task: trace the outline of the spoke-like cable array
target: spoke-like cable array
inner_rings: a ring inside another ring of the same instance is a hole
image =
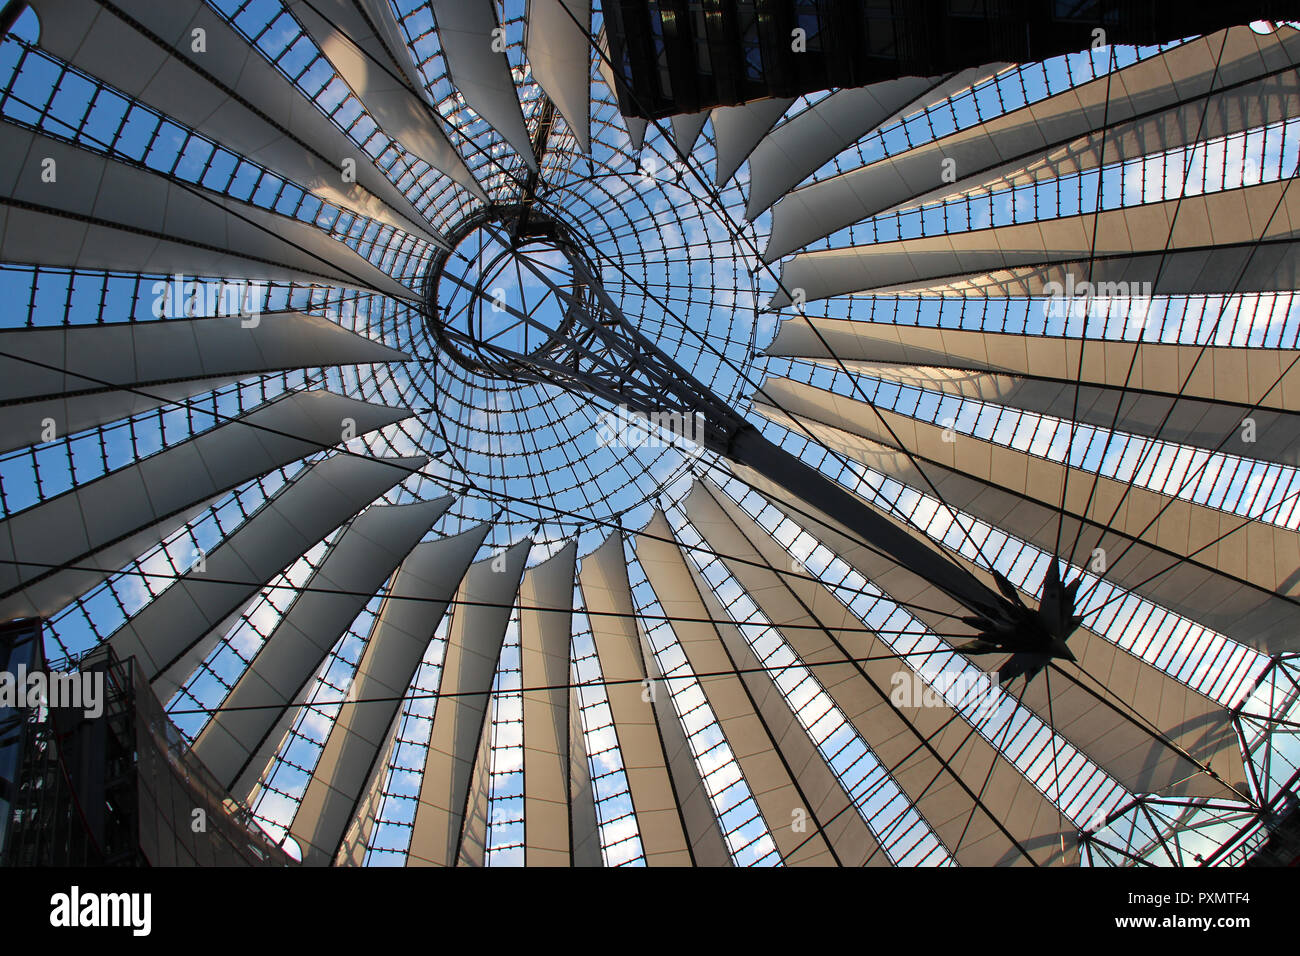
[[[1295,696],[1276,692],[1296,644],[1276,616],[1300,598],[1286,572],[1299,441],[1290,228],[1296,31],[1288,24],[1229,30],[1149,48],[1106,47],[1030,65],[978,69],[870,91],[874,104],[845,119],[851,89],[710,111],[700,123],[622,116],[645,96],[635,69],[614,59],[598,5],[572,0],[397,0],[336,6],[324,0],[205,0],[191,14],[249,59],[206,58],[159,11],[88,0],[89,25],[43,22],[40,1],[0,41],[0,121],[14,143],[46,144],[104,171],[104,198],[42,174],[36,146],[20,158],[7,215],[50,241],[5,245],[0,281],[18,305],[0,333],[0,425],[31,436],[0,451],[0,601],[11,617],[35,609],[70,664],[101,643],[134,656],[194,752],[276,841],[307,863],[705,865],[1173,864],[1240,855],[1292,774],[1281,736],[1300,729]],[[1158,336],[1095,329],[1033,318],[1053,276],[1078,267],[1093,284],[1150,276],[1165,310]],[[1271,418],[1286,449],[1227,456],[1221,425],[1187,428],[1188,408]],[[739,452],[742,430],[829,482],[818,495]],[[240,317],[202,299],[231,272],[276,274]],[[169,65],[156,75],[94,59],[106,25]],[[192,274],[197,307],[147,315],[147,288]],[[1127,539],[1099,571],[1076,558],[1091,534]],[[225,109],[200,117],[159,88],[170,81]],[[156,208],[157,189],[200,212],[183,229]],[[1144,361],[1157,339],[1178,366],[1164,388]],[[1243,540],[1275,542],[1275,560],[1230,564]],[[1145,189],[1154,164],[1181,183],[1171,203]],[[1214,600],[1262,620],[1260,637],[1235,631]],[[996,709],[946,682],[991,678]],[[1062,597],[1043,570],[1058,561],[1083,587]],[[1228,174],[1233,139],[1265,175]],[[1223,176],[1190,182],[1214,148],[1224,153]],[[103,528],[93,519],[108,488],[125,501]],[[944,345],[946,330],[989,333],[985,346]],[[1251,342],[1272,358],[1231,382]],[[1014,632],[992,641],[986,591]],[[246,357],[221,337],[252,316]],[[927,696],[912,709],[890,691],[898,679]],[[109,182],[147,183],[124,209]],[[87,531],[45,542],[39,521]],[[1097,371],[1098,354],[1122,342],[1131,352]],[[715,431],[678,434],[696,409]],[[794,143],[830,116],[826,143]],[[1036,483],[1063,450],[1058,486]]]

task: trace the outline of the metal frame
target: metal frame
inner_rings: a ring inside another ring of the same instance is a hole
[[[973,613],[966,621],[978,629],[978,639],[963,648],[972,653],[1012,653],[1009,665],[1017,674],[1036,670],[1053,657],[1073,658],[1065,641],[1080,622],[1073,616],[1073,596],[1078,583],[1063,587],[1054,565],[1047,576],[1041,610],[1026,608],[1009,582],[999,580],[999,594],[937,549],[927,545],[770,440],[696,378],[642,335],[615,305],[563,225],[547,216],[546,233],[568,260],[574,277],[575,291],[564,290],[526,258],[521,261],[569,307],[561,326],[551,330],[526,313],[506,305],[501,308],[547,335],[544,345],[526,355],[476,339],[446,324],[437,310],[437,285],[450,274],[443,268],[447,257],[439,257],[425,280],[426,321],[437,342],[459,363],[477,371],[512,379],[550,384],[652,415],[668,410],[702,418],[704,447],[762,474],[820,512],[834,516],[867,544],[934,585]],[[521,209],[487,210],[455,230],[461,238],[478,228],[491,230],[493,222],[514,223]],[[474,295],[483,290],[463,284]]]
[[[1097,826],[1079,831],[1078,836],[1086,866],[1179,866],[1232,867],[1245,865],[1257,858],[1267,843],[1286,828],[1282,843],[1292,845],[1294,828],[1300,820],[1296,790],[1300,782],[1300,766],[1279,754],[1273,740],[1275,733],[1300,734],[1300,653],[1274,655],[1249,693],[1231,711],[1249,778],[1250,794],[1243,794],[1241,802],[1200,798],[1174,798],[1140,795],[1116,808]],[[1249,702],[1263,688],[1274,702],[1267,714],[1249,711]],[[1223,835],[1210,837],[1217,847],[1205,854],[1189,836],[1219,830]]]

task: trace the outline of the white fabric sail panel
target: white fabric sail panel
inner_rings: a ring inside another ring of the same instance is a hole
[[[870,363],[874,365],[923,366],[1069,381],[1109,388],[1126,388],[1157,394],[1181,393],[1184,397],[1277,411],[1300,411],[1300,371],[1291,367],[1300,357],[1300,350],[1117,341],[1003,333],[800,317],[785,322],[766,354],[785,357],[834,358]]]
[[[1225,295],[1292,291],[1300,285],[1300,243],[1291,238],[1254,244],[1132,254],[1116,254],[1091,260],[1085,255],[1064,261],[1003,268],[901,282],[868,290],[871,295],[945,295],[983,298],[1048,296],[1055,295],[1054,282],[1064,287],[1090,276],[1094,287],[1118,289],[1111,297],[1124,298],[1124,289],[1143,291],[1152,287],[1152,295],[1173,296]],[[834,282],[843,281],[844,273],[838,264],[832,268]],[[789,299],[778,293],[768,306],[775,308]]]
[[[686,780],[674,781],[654,706],[645,698],[651,676],[642,652],[621,537],[617,531],[583,560],[579,578],[613,722],[646,863],[650,866],[726,865],[730,858],[714,823],[715,830],[689,834],[677,793],[699,793],[699,779],[692,761]],[[665,686],[657,694],[672,708]]]
[[[407,505],[376,505],[367,509],[345,527],[226,698],[222,710],[215,714],[195,740],[193,751],[224,786],[234,789],[246,770],[254,774],[254,782],[264,768],[252,760],[271,737],[271,729],[301,698],[301,694],[339,639],[372,596],[453,500],[446,497]]]
[[[530,134],[524,120],[511,68],[505,52],[493,50],[494,30],[499,28],[494,0],[432,0],[432,10],[437,26],[437,35],[450,77],[467,104],[498,132],[533,171],[538,169]]]
[[[245,806],[255,806],[264,790],[262,776],[275,757],[289,742],[299,714],[298,708],[292,706],[281,710],[253,755],[246,763],[245,769],[228,788],[231,797]]]
[[[407,477],[427,459],[368,459],[358,456],[336,455],[308,466],[271,497],[204,557],[203,571],[194,566],[117,629],[108,639],[120,658],[133,657],[142,676],[151,682],[159,700],[169,700],[222,634],[219,626],[242,608],[272,578],[379,495]]]
[[[1106,162],[1113,162],[1235,132],[1248,123],[1282,119],[1295,112],[1284,107],[1294,99],[1295,75],[1278,78],[1271,110],[1258,95],[1264,90],[1237,90],[1208,114],[1202,97],[1270,71],[1288,68],[1300,53],[1300,33],[1287,28],[1277,36],[1261,36],[1244,26],[1188,42],[1159,57],[1154,57],[931,142],[790,192],[774,210],[771,238],[763,256],[769,263],[855,222],[927,200],[959,195],[1009,175],[1058,147],[1070,146],[1071,158],[1058,168],[1045,167],[1039,176],[1017,179],[1016,184],[1094,167],[1101,154],[1085,158],[1087,144],[1071,142],[1109,126]],[[944,185],[940,174],[944,161],[952,161],[957,181]]]
[[[286,369],[405,360],[406,354],[347,330],[324,317],[294,312],[272,312],[250,319],[227,317],[13,330],[0,334],[0,452],[40,442],[42,420],[53,418],[59,434],[68,435],[200,395],[253,374]],[[113,386],[133,386],[129,392]],[[172,295],[170,283],[163,295]]]
[[[571,631],[577,544],[572,541],[553,556],[524,575],[520,590],[520,622],[524,784],[523,797],[524,865],[565,866],[572,864],[571,846],[590,835],[575,833],[571,818],[571,770],[569,749],[572,723],[579,716],[570,710]]]
[[[930,367],[879,364],[849,360],[845,364],[851,371],[912,387],[945,393],[1080,423],[1259,460],[1294,466],[1300,464],[1300,417],[1296,413],[1256,409],[1251,405],[1178,398],[1176,390],[1165,394],[1121,386],[1080,386],[1064,381]],[[1269,436],[1266,442],[1242,441],[1242,422],[1247,417],[1254,419],[1258,433]],[[1241,348],[1233,351],[1257,353],[1266,358],[1275,357],[1272,351]],[[1167,355],[1170,371],[1177,369],[1176,355]],[[1272,382],[1262,384],[1260,394],[1270,391]],[[1118,351],[1098,348],[1098,353]]]
[[[671,127],[674,142],[681,154],[686,157],[690,156],[702,130],[709,118],[710,112],[706,110],[695,113],[687,114],[676,114],[671,117]]]
[[[7,123],[0,125],[0,148],[16,161],[0,174],[0,186],[7,196],[0,221],[4,229],[0,250],[6,261],[128,272],[217,276],[229,279],[309,281],[373,290],[402,299],[414,294],[348,247],[313,226],[107,157]],[[57,184],[42,183],[41,170],[45,159],[54,159],[60,178]]]
[[[400,361],[410,356],[347,330],[327,318],[295,312],[274,312],[252,318],[221,317],[0,331],[0,404],[103,390],[122,385],[152,386],[177,380],[245,376],[288,369]],[[158,295],[173,296],[171,281]]]
[[[327,43],[344,44],[350,47],[350,57],[361,53],[369,62],[369,69],[385,71],[395,81],[423,99],[423,83],[418,80],[401,34],[401,27],[393,15],[391,4],[385,1],[364,3],[359,0],[290,0],[285,5],[311,36],[323,53],[332,61],[331,50],[326,48]]]
[[[397,63],[412,89],[419,91],[424,91],[424,81],[411,55],[402,26],[398,21],[389,0],[351,0],[375,29],[380,41],[393,60]],[[346,0],[333,0],[340,5]]]
[[[408,856],[407,866],[453,866],[458,860],[478,750],[488,715],[493,680],[531,542],[525,539],[497,556],[472,564],[456,594],[457,605],[453,611],[438,690],[440,695],[435,710]]]
[[[133,559],[146,552],[220,502],[224,495],[217,494],[196,501],[182,510],[119,538],[91,553],[78,555],[66,561],[66,567],[35,556],[36,549],[25,532],[22,536],[13,535],[6,529],[0,529],[0,559],[24,572],[35,571],[43,575],[0,597],[0,613],[6,617],[49,617],[116,573]],[[16,551],[33,564],[21,565],[9,555]],[[67,519],[63,503],[59,519]],[[100,524],[91,521],[90,528],[97,530]],[[47,541],[43,534],[39,540],[43,546]]]
[[[392,721],[382,740],[382,755],[375,762],[363,787],[362,796],[342,838],[337,852],[333,858],[333,865],[343,867],[359,867],[364,865],[366,853],[385,802],[384,789],[398,742],[398,732],[401,722],[400,712]],[[311,847],[303,847],[303,865],[317,865]]]
[[[1046,680],[1040,675],[1025,690],[1022,684],[1003,684],[1004,688],[1130,792],[1237,799],[1226,787],[1244,784],[1245,769],[1229,711],[1087,628],[1077,629],[1068,642],[1079,663],[1057,660],[1053,666],[1065,673],[1052,675],[1049,706]],[[812,512],[818,521],[793,510],[778,487],[745,467],[737,475],[759,489],[770,501],[886,594],[911,604],[911,613],[952,645],[963,641],[948,636],[969,630],[959,619],[968,612],[937,588],[905,572],[888,559],[856,542],[846,528],[822,512]],[[986,671],[996,671],[1008,658],[997,655],[971,655],[968,661]],[[991,575],[959,555],[949,555],[992,588],[998,587]],[[759,412],[778,421],[788,421],[768,405]],[[1034,600],[1021,590],[1022,601],[1032,608]],[[919,531],[905,529],[920,541],[926,538]]]
[[[430,241],[437,241],[423,215],[340,129],[202,0],[176,0],[163,4],[148,0],[123,0],[88,11],[79,0],[33,0],[41,24],[39,46],[59,58],[267,168],[280,173],[317,196]],[[357,158],[356,183],[343,182],[340,163],[343,157]],[[192,30],[205,29],[208,47],[202,54],[192,51]]]
[[[619,97],[618,81],[615,73],[605,28],[603,24],[597,38],[598,47],[597,62],[601,78],[612,96],[616,115],[628,133],[632,152],[637,154],[642,148],[648,123],[645,118],[633,116],[625,116],[618,107]]]
[[[770,676],[758,672],[764,666],[737,627],[721,627],[719,630],[728,653],[777,743],[777,748],[789,765],[809,803],[810,815],[814,817],[842,865],[888,866],[891,862],[879,845],[851,798],[809,738],[807,732]],[[727,612],[717,594],[710,589],[700,574],[692,568],[691,573],[708,616],[716,620],[726,620]]]
[[[906,77],[859,88],[836,91],[777,127],[765,136],[750,155],[751,179],[746,218],[752,220],[841,151],[933,90],[933,99],[941,99],[940,78]]]
[[[362,800],[363,786],[379,754],[385,729],[399,716],[402,701],[455,592],[491,526],[485,524],[451,537],[417,544],[400,566],[383,602],[340,711],[334,723],[290,829],[302,847],[304,863],[326,865],[337,854],[344,832]]]
[[[348,0],[289,0],[287,5],[338,73],[362,102],[381,130],[398,142],[409,152],[462,186],[480,200],[487,201],[488,197],[446,135],[423,95],[410,87],[408,78],[399,71],[394,71],[391,58],[383,43]]]
[[[203,638],[191,644],[188,649],[175,656],[170,664],[154,679],[153,686],[157,694],[164,700],[178,692],[185,682],[208,656],[223,636],[238,624],[243,614],[250,609],[259,596],[255,590],[243,601],[211,627]],[[379,459],[394,467],[395,471],[387,485],[366,501],[373,501],[381,491],[385,491],[427,463],[427,459],[421,457]],[[360,506],[356,506],[336,522],[334,528],[339,525],[348,517],[360,510]],[[315,544],[324,538],[323,534],[310,543]],[[296,558],[306,550],[301,549],[291,557]]]
[[[192,379],[174,383],[150,385],[144,390],[148,396],[135,391],[104,390],[66,397],[26,400],[19,403],[0,407],[0,453],[43,443],[44,420],[50,419],[56,422],[56,434],[68,435],[150,411],[170,403],[179,403],[238,381],[238,377]],[[0,375],[4,374],[4,363],[0,360]]]
[[[1293,570],[1300,565],[1300,536],[1278,526],[1237,516],[1070,467],[1061,541],[1078,542],[1073,552],[1060,557],[1079,567],[1087,566],[1099,547],[1107,557],[1105,579],[1262,652],[1282,652],[1300,647],[1294,624],[1300,603],[1300,587]],[[1050,552],[1056,548],[1061,492],[1068,472],[1062,464],[966,435],[945,442],[940,427],[784,379],[768,379],[763,387],[771,400],[855,460],[921,490],[932,481],[945,501]],[[898,451],[881,418],[911,455]],[[922,462],[926,477],[917,472],[913,458]]]
[[[637,556],[719,724],[785,865],[861,865],[869,859],[880,866],[888,864],[863,821],[769,676],[757,672],[762,666],[735,625],[725,623],[726,611],[712,595],[673,540],[672,530],[662,513],[657,511],[636,541]]]
[[[14,514],[0,525],[0,615],[47,616],[118,569],[139,553],[180,526],[207,501],[251,479],[338,442],[342,418],[353,417],[359,434],[408,417],[408,410],[385,408],[317,390],[286,395],[196,436]],[[66,564],[86,570],[57,570]]]
[[[0,333],[0,405],[0,451],[39,443],[42,419],[53,418],[59,434],[71,434],[203,394],[251,375],[277,370],[405,360],[406,354],[347,330],[324,317],[294,312],[269,312],[252,319],[226,317],[15,330]],[[131,386],[131,391],[116,390],[114,386]]]
[[[791,827],[798,813],[808,813],[807,803],[782,760],[737,675],[725,673],[733,668],[715,626],[703,619],[708,618],[665,517],[657,510],[635,541],[636,556],[683,651],[691,672],[697,675],[697,680],[785,865],[833,865],[837,862],[815,820],[810,834],[805,837]],[[654,698],[670,696],[666,685],[660,685]],[[646,647],[647,664],[654,658]]]
[[[997,61],[990,63],[971,67],[940,77],[931,79],[931,84],[912,100],[906,103],[876,125],[882,129],[903,121],[985,82],[1012,67],[1009,63]]]
[[[960,330],[800,317],[784,322],[767,355],[809,358],[889,381],[1080,422],[1135,434],[1295,466],[1300,458],[1300,350],[1123,342]],[[1267,442],[1242,442],[1241,421],[1249,414]]]
[[[569,776],[571,849],[571,865],[577,867],[598,867],[604,865],[591,771],[581,716],[581,704],[576,687],[569,691]]]
[[[1175,106],[1098,129],[1076,139],[1013,157],[999,165],[978,169],[959,165],[953,168],[958,178],[952,183],[921,180],[924,191],[911,193],[892,206],[878,208],[873,200],[870,215],[886,215],[927,204],[1070,176],[1085,171],[1174,149],[1192,142],[1223,138],[1282,122],[1295,113],[1300,87],[1300,80],[1289,66],[1221,91],[1222,83],[1215,84],[1216,93],[1190,100],[1180,98]],[[895,159],[909,160],[910,152]],[[943,161],[932,154],[931,161]]]
[[[1074,541],[1081,517],[1085,520],[1074,555],[1062,555],[1077,566],[1087,565],[1098,547],[1110,557],[1106,578],[1258,650],[1283,651],[1297,646],[1290,625],[1300,600],[1293,571],[1300,562],[1300,542],[1291,531],[1136,487],[1071,467],[1062,540]],[[884,410],[879,411],[893,433],[926,467],[927,475],[948,501],[1049,551],[1055,547],[1058,505],[1066,470],[1058,463],[968,436],[944,443],[941,428]],[[775,402],[843,447],[847,455],[921,489],[925,481],[865,404],[785,380],[770,380],[764,387]]]
[[[490,717],[484,721],[471,776],[471,784],[466,807],[462,835],[457,849],[456,866],[469,867],[482,867],[486,865],[492,788],[492,742],[493,721]]]
[[[716,140],[716,153],[715,186],[720,188],[728,182],[778,120],[795,101],[793,98],[775,98],[736,106],[716,107],[710,115]]]
[[[640,651],[643,660],[651,698],[650,704],[656,720],[668,770],[682,824],[692,850],[694,865],[704,867],[721,867],[734,865],[701,775],[701,767],[695,757],[680,716],[654,654],[644,629],[638,626]]]
[[[698,482],[685,502],[689,519],[802,661],[809,666],[872,751],[961,865],[1069,864],[1078,860],[1072,824],[994,747],[946,705],[919,708],[904,715],[890,703],[891,681],[896,673],[912,674],[905,660],[889,659],[888,646],[864,629],[861,621],[819,582],[769,570],[789,566],[790,554],[722,493]]]
[[[1093,282],[1160,283],[1152,290],[1159,295],[1269,291],[1297,287],[1296,224],[1300,224],[1300,198],[1282,181],[1136,206],[1021,224],[799,254],[782,266],[782,287],[768,307],[789,306],[789,290],[803,288],[808,301],[857,292],[931,291],[992,286],[1006,273],[1029,271],[1020,291],[1003,290],[1004,295],[1040,294],[1048,281],[1066,283],[1068,274]]]
[[[591,0],[528,0],[525,54],[534,78],[557,108],[575,137],[580,151],[585,154],[590,154],[589,123],[592,49],[590,36]]]
[[[262,777],[290,737],[291,731],[300,714],[298,703],[309,690],[312,675],[319,672],[328,658],[322,656],[309,676],[304,678],[300,691],[295,694],[289,706],[282,709],[277,720],[245,763],[244,768],[230,788],[233,795],[247,806],[253,806],[263,785]],[[335,543],[343,542],[348,531],[358,523],[354,520]],[[336,644],[344,635],[344,630],[340,630],[333,636]],[[420,505],[442,504],[438,502],[419,502]],[[405,505],[400,507],[415,509],[417,505]],[[358,594],[364,591],[364,587],[354,589]],[[358,606],[358,611],[364,604],[364,599]],[[381,546],[386,548],[390,545],[386,542]],[[386,563],[388,558],[385,553],[383,559]]]
[[[1130,792],[1237,800],[1250,793],[1243,761],[1229,712],[1086,628],[1080,628],[1068,641],[1078,663],[1059,662],[1061,673],[1039,674],[1029,685],[1021,701]],[[1111,705],[1127,699],[1136,701],[1137,722]],[[1178,748],[1178,752],[1137,723],[1153,729]],[[987,668],[991,662],[974,660]]]

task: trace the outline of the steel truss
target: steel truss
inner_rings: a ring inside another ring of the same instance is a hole
[[[1083,863],[1089,866],[1180,866],[1237,867],[1259,860],[1266,850],[1274,862],[1288,862],[1300,857],[1296,788],[1300,781],[1300,653],[1274,654],[1253,687],[1230,712],[1248,774],[1248,790],[1239,800],[1138,795],[1115,809],[1101,823],[1078,832]]]

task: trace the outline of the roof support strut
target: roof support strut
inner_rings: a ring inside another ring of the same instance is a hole
[[[563,330],[544,329],[546,344],[526,356],[494,342],[481,342],[445,325],[438,329],[454,346],[473,352],[486,371],[500,377],[549,383],[643,413],[655,421],[666,413],[702,423],[702,444],[711,450],[760,473],[815,509],[834,516],[870,547],[942,590],[972,614],[967,622],[979,631],[977,639],[961,649],[970,653],[1013,653],[1019,670],[1035,670],[1052,657],[1074,659],[1065,641],[1080,623],[1073,611],[1077,581],[1063,586],[1054,562],[1045,582],[1040,609],[1027,608],[1010,582],[992,572],[1000,590],[993,589],[932,545],[907,533],[810,465],[766,438],[734,409],[642,335],[619,310],[583,258],[569,243],[558,243],[572,267],[575,288],[564,288],[525,258],[521,262],[568,304],[569,320]],[[541,326],[534,317],[518,312],[519,320]]]

